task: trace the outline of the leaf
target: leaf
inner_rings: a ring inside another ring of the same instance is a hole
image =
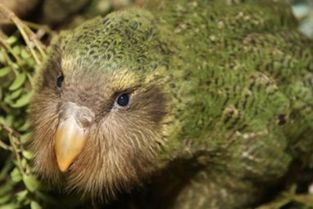
[[[13,182],[20,182],[22,180],[22,176],[20,172],[17,168],[14,168],[10,175]]]
[[[12,95],[9,94],[5,96],[3,101],[7,104],[12,105],[12,101],[10,96]]]
[[[27,160],[24,158],[23,158],[20,163],[22,167],[26,167],[27,165]]]
[[[15,108],[19,108],[24,106],[28,104],[30,102],[31,96],[31,92],[28,93],[20,97],[15,103],[11,104],[11,107]]]
[[[4,77],[5,76],[12,71],[11,70],[8,66],[1,68],[0,71],[0,77]]]
[[[25,121],[24,124],[23,124],[19,127],[18,128],[19,131],[23,131],[23,132],[29,129],[30,125],[30,123],[27,119],[26,123]]]
[[[10,127],[12,126],[14,120],[14,116],[12,115],[8,115],[5,119],[4,124]]]
[[[36,191],[39,187],[39,183],[35,177],[31,175],[24,175],[23,178],[24,183],[27,189],[32,192]]]
[[[19,55],[21,52],[21,46],[17,45],[15,46],[14,46],[12,50],[15,55]]]
[[[10,65],[13,69],[18,70],[19,69],[19,65],[16,63],[11,63],[11,65]]]
[[[19,206],[13,203],[11,203],[4,205],[0,206],[0,209],[18,209],[19,207]]]
[[[23,144],[29,141],[31,134],[32,133],[25,133],[27,134],[23,134],[19,139]]]
[[[15,90],[17,91],[12,92],[12,94],[10,94],[10,99],[13,99],[11,100],[15,99],[21,95],[23,89],[21,88],[19,89]]]
[[[31,209],[42,209],[42,207],[35,201],[31,201],[31,205],[30,203],[31,207]]]
[[[31,56],[30,58],[23,60],[25,61],[27,65],[32,66],[34,66],[36,64],[34,60],[34,58],[33,60]]]
[[[4,51],[5,51],[4,48],[0,48],[0,63],[5,63],[6,61],[5,55],[3,54],[5,54]]]
[[[26,74],[25,73],[21,73],[19,74],[18,74],[12,84],[10,85],[9,90],[11,90],[12,91],[17,89],[18,88],[25,82],[26,78]]]
[[[0,197],[0,205],[4,204],[9,202],[11,198],[11,194],[7,194],[5,195]]]
[[[313,196],[312,194],[309,194],[305,195],[296,195],[294,196],[294,200],[307,206],[313,207]]]
[[[23,59],[27,59],[31,58],[31,56],[27,51],[27,50],[23,48],[21,51],[21,56]]]
[[[33,153],[29,151],[25,150],[22,152],[22,154],[26,159],[31,160],[33,157]]]
[[[7,40],[6,38],[6,42],[10,45],[11,45],[17,42],[18,40],[19,39],[15,36],[10,36]]]
[[[25,200],[27,196],[28,192],[27,190],[22,190],[24,191],[21,191],[17,193],[16,194],[17,201],[21,202]]]
[[[13,186],[12,182],[11,181],[7,181],[3,184],[1,184],[0,191],[0,196],[2,196],[6,194],[10,191],[12,190]]]

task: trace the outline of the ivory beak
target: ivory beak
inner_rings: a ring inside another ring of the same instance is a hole
[[[87,134],[83,127],[77,123],[76,119],[72,116],[61,122],[60,123],[57,129],[55,136],[55,150],[57,161],[58,166],[61,172],[66,172],[75,159],[81,152],[86,143],[87,139]]]

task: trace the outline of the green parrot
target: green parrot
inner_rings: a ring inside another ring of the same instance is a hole
[[[297,31],[297,23],[291,13],[290,7],[283,1],[248,1],[236,2],[216,0],[185,0],[167,1],[148,2],[143,8],[130,8],[84,22],[77,28],[64,32],[51,44],[48,58],[37,74],[37,83],[30,110],[33,129],[32,148],[34,155],[34,167],[39,176],[51,183],[107,203],[114,202],[121,208],[222,209],[251,208],[269,199],[284,186],[285,179],[290,179],[297,173],[313,167],[313,81],[312,42]],[[121,203],[116,200],[127,199]]]

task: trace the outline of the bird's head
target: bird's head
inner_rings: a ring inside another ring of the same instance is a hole
[[[137,184],[155,168],[155,162],[161,147],[165,143],[164,129],[169,108],[169,99],[165,90],[169,78],[166,73],[169,65],[170,50],[166,43],[162,41],[162,36],[151,14],[140,9],[133,9],[111,14],[104,18],[97,18],[87,22],[73,30],[62,34],[51,46],[49,55],[45,63],[38,73],[37,85],[31,107],[31,117],[33,128],[33,136],[32,149],[34,153],[34,167],[39,174],[54,183],[61,182],[71,189],[82,191],[93,196],[112,197],[117,191],[130,188],[133,184]]]

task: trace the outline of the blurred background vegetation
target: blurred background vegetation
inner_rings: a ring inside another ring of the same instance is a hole
[[[48,45],[52,37],[56,35],[59,30],[75,26],[86,19],[98,15],[105,15],[111,12],[134,4],[143,5],[145,0],[0,0],[0,100],[0,209],[8,209],[29,208],[33,209],[48,208],[68,209],[75,208],[93,208],[89,204],[72,194],[66,194],[42,184],[32,173],[31,164],[32,154],[26,149],[30,136],[30,126],[27,117],[27,108],[32,94],[33,76],[37,68],[45,58]],[[290,187],[277,196],[272,201],[261,206],[257,209],[309,208],[313,208],[313,187],[309,184],[313,176],[304,177],[298,182],[293,182]],[[313,0],[291,0],[290,8],[295,16],[299,21],[299,31],[305,35],[313,39]],[[240,0],[226,0],[230,3],[235,3]],[[297,193],[299,185],[302,189],[301,194]]]

